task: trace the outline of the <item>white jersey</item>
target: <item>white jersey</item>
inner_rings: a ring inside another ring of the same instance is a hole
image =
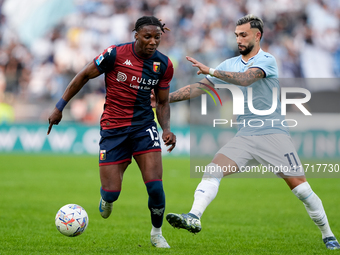
[[[217,70],[233,72],[244,72],[251,68],[259,68],[264,72],[265,78],[253,83],[249,86],[237,86],[242,90],[244,97],[244,114],[237,117],[238,129],[236,136],[247,136],[273,134],[285,134],[289,135],[288,128],[283,126],[282,123],[286,118],[281,114],[280,89],[278,78],[278,70],[275,58],[270,54],[265,52],[260,49],[258,53],[246,62],[243,61],[241,54],[240,56],[228,59],[223,62],[216,67]],[[249,110],[248,103],[248,88],[252,88],[252,97],[253,107],[257,110],[267,110],[271,109],[273,102],[273,88],[277,88],[277,105],[276,109],[272,114],[266,115],[256,115]],[[207,75],[206,78],[214,84],[228,84],[228,83],[213,76]]]

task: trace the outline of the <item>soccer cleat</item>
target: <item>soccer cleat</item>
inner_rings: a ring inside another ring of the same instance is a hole
[[[167,242],[164,237],[160,234],[155,234],[157,235],[151,235],[151,240],[150,238],[151,243],[154,247],[161,248],[170,248],[169,244]]]
[[[323,241],[325,244],[327,249],[334,250],[340,249],[340,246],[337,240],[334,236],[330,237],[327,237],[323,239]]]
[[[182,228],[187,230],[190,232],[195,234],[201,231],[201,223],[199,219],[194,217],[189,214],[180,214],[170,213],[166,215],[166,218],[170,225],[171,225],[176,228]]]
[[[104,201],[101,197],[99,205],[99,209],[101,216],[105,219],[109,217],[112,211],[113,203],[111,203]]]

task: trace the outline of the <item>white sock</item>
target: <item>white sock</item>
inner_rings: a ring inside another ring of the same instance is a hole
[[[191,213],[195,215],[200,218],[207,207],[213,200],[216,197],[218,190],[220,182],[223,176],[223,172],[214,171],[214,172],[205,173],[195,192],[194,197],[194,201],[191,209],[189,213]],[[213,163],[211,163],[206,167],[212,167],[216,169],[217,169],[217,165]]]
[[[162,235],[162,231],[160,226],[160,228],[156,228],[153,226],[152,225],[151,235],[153,236],[154,235],[158,235],[158,234]]]
[[[322,238],[333,236],[334,236],[330,228],[326,214],[322,204],[322,202],[318,196],[314,193],[310,186],[308,182],[304,182],[293,189],[292,191],[303,203],[310,217],[318,227],[320,230],[322,234]]]

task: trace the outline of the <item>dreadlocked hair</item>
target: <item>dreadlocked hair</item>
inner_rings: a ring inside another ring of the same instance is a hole
[[[171,31],[169,28],[165,27],[165,24],[160,23],[161,19],[157,19],[156,17],[152,16],[143,16],[136,21],[134,29],[131,31],[135,31],[137,32],[143,27],[147,25],[152,25],[159,26],[164,34],[165,32],[165,30],[170,31]]]

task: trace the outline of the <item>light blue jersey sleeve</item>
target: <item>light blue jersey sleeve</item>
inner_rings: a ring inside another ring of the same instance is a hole
[[[262,70],[265,74],[265,78],[276,78],[278,77],[278,73],[277,64],[275,58],[270,54],[264,52],[260,52],[262,53],[260,54],[254,58],[254,63],[248,68],[258,68]]]

